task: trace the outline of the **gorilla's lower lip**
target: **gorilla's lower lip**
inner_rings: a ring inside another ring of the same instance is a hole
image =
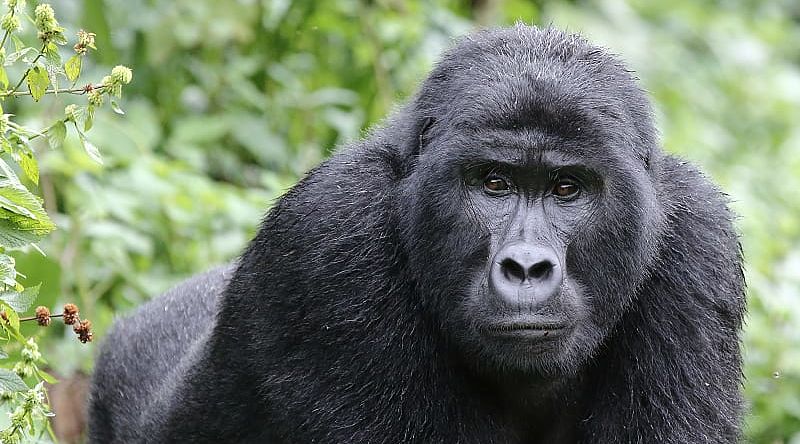
[[[562,323],[502,323],[488,326],[486,330],[491,336],[506,336],[532,338],[545,338],[551,336],[556,336],[562,333],[568,326]]]

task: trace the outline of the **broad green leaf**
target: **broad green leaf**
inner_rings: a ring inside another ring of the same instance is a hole
[[[65,139],[66,135],[66,126],[64,120],[59,120],[46,130],[49,146],[53,149],[57,149],[61,147]]]
[[[19,163],[20,167],[31,182],[38,185],[39,181],[39,170],[37,161],[35,157],[32,152],[28,151],[23,151],[20,155]]]
[[[31,93],[32,97],[35,101],[39,101],[43,97],[50,82],[49,76],[47,72],[43,67],[37,65],[30,69],[26,78],[29,90]]]
[[[9,82],[8,78],[7,73],[4,67],[0,66],[0,88],[5,89],[8,87]]]
[[[25,194],[27,190],[21,190],[14,188],[9,188],[5,187],[0,190],[0,209],[10,212],[32,219],[37,219],[36,215],[22,204],[15,203],[23,200],[27,200]],[[0,217],[4,217],[1,212]]]
[[[66,75],[69,80],[74,83],[80,75],[82,62],[82,57],[78,55],[74,55],[67,61],[64,67]]]
[[[12,291],[0,292],[0,300],[2,300],[18,313],[22,313],[28,310],[35,300],[39,293],[41,284],[35,286],[26,288],[21,292]]]
[[[29,388],[21,378],[15,373],[8,369],[0,368],[0,390],[8,392],[16,392],[27,391]]]
[[[102,165],[103,161],[102,157],[97,147],[87,140],[86,137],[81,134],[79,138],[84,149],[91,159],[92,159],[96,162]]]
[[[13,247],[19,247],[35,241],[54,230],[55,226],[44,210],[39,199],[18,182],[18,178],[14,177],[0,178],[0,246]],[[4,162],[0,161],[0,167],[8,167]]]
[[[5,219],[0,219],[0,246],[12,248],[21,247],[39,242],[47,233],[41,233],[37,231],[25,231],[19,230],[17,224]]]
[[[13,169],[0,157],[0,177],[4,178],[12,183],[12,185],[18,187],[22,187],[21,183],[19,179]],[[7,151],[11,152],[13,151],[13,147]]]
[[[15,261],[13,257],[4,254],[0,254],[0,281],[1,283],[10,287],[14,287],[17,283],[16,278],[17,273],[15,267]]]

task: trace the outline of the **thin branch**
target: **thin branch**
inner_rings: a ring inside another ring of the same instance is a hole
[[[46,90],[43,94],[59,94],[63,93],[79,95],[83,95],[91,91],[97,90],[101,90],[107,87],[106,85],[102,84],[96,85],[89,85],[79,88],[67,88]],[[28,91],[11,91],[7,92],[0,92],[0,97],[7,97],[11,96],[16,97],[33,95]]]
[[[6,30],[0,43],[0,48],[3,48],[11,32],[10,30]],[[10,17],[14,17],[16,10],[15,8],[12,8],[10,12]]]
[[[29,74],[32,68],[35,67],[36,63],[40,58],[44,56],[44,52],[47,47],[48,42],[45,42],[42,47],[42,48],[34,59],[31,63],[32,67],[27,69],[22,77],[12,91],[11,90],[11,95],[17,92],[17,91]]]

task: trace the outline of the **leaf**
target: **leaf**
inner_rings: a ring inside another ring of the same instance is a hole
[[[66,131],[67,131],[65,122],[63,120],[59,120],[49,127],[46,132],[49,145],[54,150],[59,148],[62,146],[66,136]]]
[[[27,79],[26,77],[29,90],[34,100],[38,101],[43,97],[50,82],[49,76],[46,70],[40,66],[36,65],[28,71]]]
[[[11,37],[14,44],[15,50],[16,52],[20,52],[24,50],[28,50],[37,51],[33,48],[26,48],[26,46],[24,42],[15,34],[11,34]]]
[[[29,388],[19,376],[15,373],[7,369],[0,368],[0,390],[7,392],[16,392],[27,391]]]
[[[40,378],[49,384],[55,384],[59,382],[57,378],[56,378],[52,375],[42,370],[37,367],[36,370],[37,373]]]
[[[115,100],[111,100],[111,104],[112,110],[116,113],[121,115],[125,115],[125,112],[120,108],[118,104]]]
[[[1,301],[0,302],[0,311],[5,311],[8,318],[8,322],[7,323],[0,319],[0,326],[11,336],[12,336],[24,343],[25,339],[19,332],[20,322],[18,313],[14,310],[7,304]]]
[[[13,183],[11,184],[18,187],[22,187],[21,183],[13,169],[0,157],[0,176]]]
[[[24,187],[6,162],[0,160],[0,169],[5,177],[0,179],[0,246],[13,247],[19,247],[35,241],[54,230],[55,226],[43,209],[40,199]]]
[[[35,231],[25,231],[19,230],[16,224],[4,219],[0,219],[0,246],[12,248],[20,247],[35,243],[41,240],[46,233],[43,234]]]
[[[9,82],[8,78],[7,73],[4,67],[0,66],[0,88],[5,89],[8,87]]]
[[[74,83],[80,75],[82,63],[82,57],[78,55],[74,55],[69,59],[64,66],[66,75],[69,80]]]
[[[92,128],[93,124],[93,121],[95,113],[95,107],[90,104],[86,107],[86,111],[84,123],[84,131],[88,131]]]
[[[16,279],[15,261],[13,257],[4,254],[0,254],[0,282],[8,286],[13,287],[17,284]]]
[[[21,313],[27,311],[33,303],[38,295],[41,285],[41,283],[33,287],[27,287],[21,292],[10,291],[0,292],[0,300],[4,301],[9,306],[18,313]]]
[[[26,150],[21,153],[18,163],[28,179],[35,184],[38,185],[39,181],[39,170],[37,161],[32,152]]]
[[[89,156],[91,158],[96,162],[102,165],[103,161],[102,157],[99,151],[96,146],[95,146],[90,142],[86,138],[83,134],[80,134],[80,140],[83,147],[86,152]]]
[[[50,42],[46,46],[44,50],[45,59],[49,65],[60,66],[62,62],[60,54],[58,48],[54,43]]]
[[[18,61],[21,58],[30,53],[36,53],[37,51],[36,49],[29,47],[24,47],[17,50],[9,55],[6,59],[6,65],[12,65]]]

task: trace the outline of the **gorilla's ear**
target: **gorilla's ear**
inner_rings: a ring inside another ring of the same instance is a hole
[[[419,125],[417,130],[418,138],[418,142],[415,147],[411,154],[411,155],[415,157],[419,155],[422,151],[426,143],[425,136],[427,132],[435,122],[435,118],[431,116],[425,116],[421,121]]]
[[[407,139],[407,145],[403,147],[401,151],[402,155],[402,176],[406,177],[412,173],[417,163],[417,159],[427,143],[426,136],[427,132],[433,125],[436,119],[431,116],[424,116],[414,122],[412,127],[409,130],[409,135]]]

